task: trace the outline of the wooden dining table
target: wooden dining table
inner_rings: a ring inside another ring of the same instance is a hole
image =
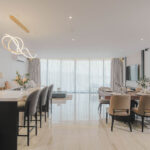
[[[18,102],[25,98],[26,97],[31,93],[36,90],[40,88],[38,87],[34,88],[32,88],[25,90],[21,90],[17,91],[13,90],[8,90],[0,91],[0,150],[17,150],[17,138],[18,132],[17,134],[18,128]]]
[[[140,96],[143,95],[147,95],[144,93],[140,92],[130,91],[126,93],[123,93],[111,91],[106,91],[102,90],[104,91],[99,91],[99,96],[103,97],[104,99],[109,100],[111,99],[111,96],[116,95],[118,95],[127,94],[131,96],[131,100],[139,100]]]

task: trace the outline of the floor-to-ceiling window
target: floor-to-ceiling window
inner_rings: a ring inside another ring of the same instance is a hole
[[[104,75],[103,77],[104,69],[103,65],[104,61],[102,60],[91,60],[90,63],[90,91],[92,92],[96,92],[99,87],[104,86]]]
[[[74,66],[75,68],[75,62],[72,60],[64,60],[62,61],[61,62],[61,70],[60,68],[61,72],[61,86],[60,86],[63,91],[65,91],[74,92],[75,90],[75,82],[74,84],[75,78],[75,71]]]
[[[51,85],[49,84],[54,84],[54,90],[56,90],[60,87],[62,91],[73,92],[97,92],[99,87],[104,86],[110,87],[111,69],[111,60],[109,59],[85,60],[72,60],[54,59],[41,59],[41,82],[42,86]]]
[[[76,83],[75,81],[76,85],[76,92],[88,92],[89,90],[90,85],[89,84],[89,61],[87,60],[77,60],[76,63],[76,75],[75,73],[76,77]]]
[[[54,86],[54,90],[55,90],[60,87],[61,87],[61,67],[62,69],[61,65],[61,61],[59,60],[48,60],[48,66],[47,64],[48,67],[47,68],[48,72],[47,70],[48,74],[48,80],[47,81],[48,85],[52,84],[56,85]]]
[[[47,74],[48,76],[47,72],[48,68],[47,67],[47,60],[46,59],[42,59],[40,60],[41,68],[41,86],[43,86],[47,85]]]

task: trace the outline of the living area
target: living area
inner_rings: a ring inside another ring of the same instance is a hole
[[[144,0],[128,0],[124,1],[118,0],[95,0],[89,1],[85,0],[81,1],[77,0],[54,0],[56,1],[48,0],[43,1],[37,0],[28,1],[10,0],[0,1],[1,14],[0,55],[0,139],[0,150],[100,150],[149,150],[150,124],[150,42],[149,25],[150,27],[149,12],[150,1]]]

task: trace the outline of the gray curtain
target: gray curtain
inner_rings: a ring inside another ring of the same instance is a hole
[[[115,91],[120,91],[120,89],[123,85],[123,63],[121,59],[119,58],[113,58],[111,64],[111,88]]]
[[[41,84],[41,80],[40,69],[40,59],[38,58],[36,58],[32,60],[29,60],[29,65],[28,69],[29,69],[30,80],[33,80],[37,85],[38,86],[42,85]]]

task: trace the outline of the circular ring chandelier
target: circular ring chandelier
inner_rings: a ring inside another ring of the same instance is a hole
[[[1,41],[2,39],[2,44],[4,48],[11,52],[13,54],[18,55],[22,55],[27,58],[32,59],[36,58],[37,56],[36,54],[32,54],[28,48],[24,47],[24,43],[22,39],[18,37],[14,37],[10,35],[6,34],[2,37]]]

